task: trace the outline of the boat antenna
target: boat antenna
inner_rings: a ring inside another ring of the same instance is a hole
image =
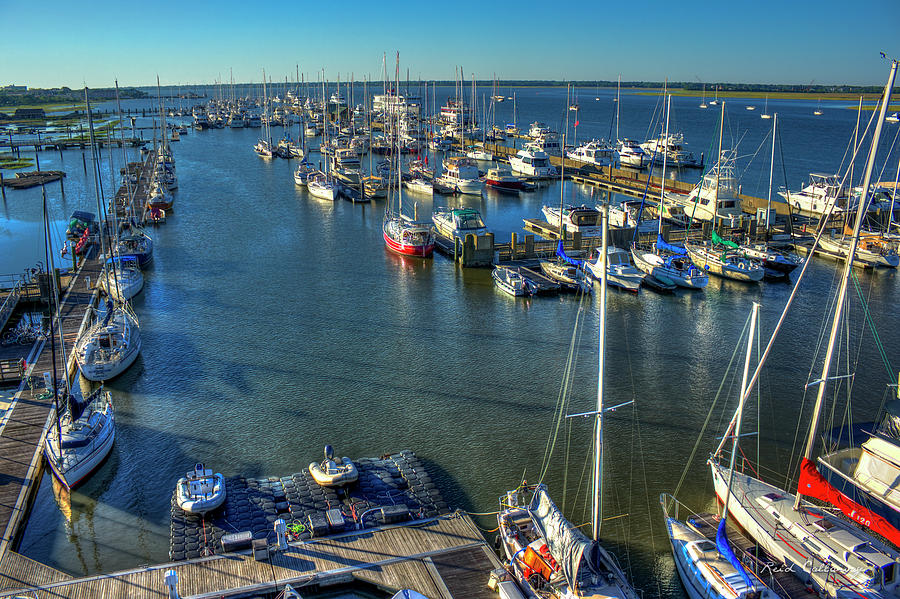
[[[867,161],[862,190],[858,204],[856,219],[836,305],[820,380],[818,387],[815,407],[810,427],[803,459],[809,461],[812,456],[822,407],[837,337],[839,331],[851,273],[859,239],[859,235],[870,193],[870,187],[875,160],[886,113],[891,97],[898,64],[898,60],[892,60],[890,74],[882,96],[882,101]],[[795,511],[799,508],[802,495],[798,486],[794,504]]]

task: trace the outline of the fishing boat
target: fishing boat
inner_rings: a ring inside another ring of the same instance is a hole
[[[471,208],[439,209],[433,211],[432,218],[436,231],[441,235],[449,239],[458,238],[464,239],[469,233],[478,236],[488,231],[478,210]]]
[[[605,262],[607,283],[630,292],[638,292],[646,274],[632,265],[628,251],[612,246],[608,246],[607,258]],[[597,281],[603,277],[604,262],[598,248],[596,257],[594,262],[585,262],[585,267]]]
[[[480,195],[485,183],[480,179],[480,175],[477,164],[470,158],[459,156],[446,158],[443,162],[444,172],[441,176],[437,177],[437,181],[442,184],[452,188],[459,193]]]
[[[504,292],[515,297],[530,295],[534,295],[534,288],[532,283],[518,272],[510,268],[501,266],[496,266],[491,274],[496,286]]]
[[[186,473],[185,477],[179,478],[176,484],[176,503],[183,511],[194,514],[204,514],[214,510],[222,505],[226,498],[226,487],[223,475],[206,468],[203,463],[197,463],[193,470]]]
[[[855,244],[851,243],[850,252],[845,261],[831,317],[830,329],[820,377],[812,383],[816,388],[816,398],[800,465],[800,474],[795,493],[763,481],[756,475],[752,476],[723,465],[720,458],[723,444],[735,429],[737,414],[732,419],[721,442],[708,461],[717,495],[722,500],[731,493],[735,499],[728,504],[729,514],[765,552],[775,560],[777,566],[787,568],[823,598],[879,598],[897,595],[900,585],[900,553],[872,534],[803,499],[808,497],[829,503],[851,520],[877,531],[895,543],[899,540],[890,527],[881,528],[881,518],[866,506],[855,502],[843,495],[817,472],[813,459],[829,382],[834,378],[847,378],[832,373],[839,338],[845,327],[846,302],[850,285]],[[880,110],[866,164],[863,189],[869,190],[885,114],[893,88],[898,62],[892,61],[891,72],[880,103]],[[743,395],[750,395],[778,330],[777,326]],[[857,207],[854,232],[859,233],[865,212],[864,203]],[[779,322],[783,320],[791,304],[790,299]]]
[[[94,324],[86,329],[75,343],[74,354],[83,376],[90,381],[106,381],[122,373],[135,361],[141,350],[141,341],[140,330],[137,318],[127,303],[116,306],[108,300],[104,316],[97,318]]]
[[[496,190],[517,192],[527,189],[526,183],[514,175],[510,168],[503,166],[491,167],[485,176],[485,185]]]
[[[526,145],[526,147],[518,151],[515,156],[511,156],[509,160],[512,172],[532,177],[543,178],[556,176],[557,172],[556,168],[551,165],[549,157],[547,153],[531,145]]]
[[[638,595],[631,586],[616,560],[599,542],[603,516],[601,512],[603,485],[603,413],[613,408],[604,406],[603,371],[605,364],[606,298],[607,286],[605,276],[601,279],[599,339],[599,375],[596,410],[579,415],[594,418],[594,456],[592,474],[591,538],[587,537],[578,527],[569,522],[551,498],[547,487],[543,484],[531,485],[523,484],[501,497],[498,518],[498,535],[507,567],[525,595],[531,599],[546,598],[601,597],[612,599],[637,599]],[[601,255],[606,256],[607,236],[604,227]],[[567,402],[561,402],[557,417],[562,421]]]
[[[100,386],[87,397],[78,397],[80,391],[66,393],[67,400],[64,412],[57,411],[60,415],[59,422],[54,422],[49,429],[44,445],[44,455],[55,477],[68,489],[73,489],[86,480],[103,462],[109,454],[115,441],[115,421],[111,395]]]

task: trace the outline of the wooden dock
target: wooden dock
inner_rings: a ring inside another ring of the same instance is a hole
[[[389,593],[408,588],[435,599],[472,598],[496,599],[496,594],[487,587],[490,572],[502,565],[468,515],[457,512],[445,516],[403,525],[385,526],[291,544],[282,552],[272,545],[256,554],[246,551],[75,579],[48,569],[40,572],[44,582],[16,587],[17,581],[26,577],[12,572],[0,577],[0,597],[9,597],[26,592],[35,599],[72,598],[138,599],[142,598],[165,599],[168,595],[165,579],[167,571],[175,571],[179,596],[185,599],[237,598],[276,593],[289,584],[299,591],[364,582]],[[15,564],[20,570],[36,567],[15,555]]]
[[[11,407],[8,419],[0,431],[0,535],[0,578],[11,566],[6,554],[13,555],[10,549],[27,517],[30,502],[39,484],[43,465],[42,448],[53,405],[52,397],[44,389],[43,373],[52,371],[52,358],[49,344],[45,344],[35,351],[36,358],[25,373],[31,385],[21,384]],[[80,266],[63,297],[59,310],[66,347],[72,348],[81,328],[88,319],[88,313],[96,298],[94,290],[88,287],[88,280],[96,281],[102,265],[98,259],[86,259]],[[57,351],[57,369],[61,377],[64,368],[74,373],[74,356],[68,357]]]

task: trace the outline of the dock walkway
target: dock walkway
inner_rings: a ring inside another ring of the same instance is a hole
[[[51,349],[48,343],[44,343],[37,354],[35,362],[28,366],[26,374],[33,383],[30,387],[23,382],[12,405],[8,418],[0,430],[0,535],[0,576],[7,567],[6,554],[27,516],[29,503],[39,483],[42,469],[42,449],[45,432],[50,421],[53,404],[51,397],[46,391],[42,378],[43,373],[53,371]],[[63,337],[67,347],[72,347],[95,299],[95,293],[89,286],[89,280],[96,281],[102,265],[98,259],[88,259],[83,262],[62,299],[60,309]],[[74,356],[68,360],[62,351],[57,351],[57,368],[60,377],[65,369],[74,365]]]
[[[460,512],[407,524],[354,531],[334,536],[290,544],[285,551],[276,551],[273,545],[256,557],[251,550],[76,579],[52,580],[25,588],[0,590],[0,597],[10,597],[23,592],[34,599],[83,598],[93,597],[138,599],[142,598],[165,599],[168,595],[164,580],[167,571],[173,570],[178,577],[177,589],[180,597],[187,599],[235,598],[275,593],[289,583],[302,593],[307,589],[361,581],[391,593],[409,587],[433,599],[471,598],[495,599],[496,594],[488,589],[487,582],[491,571],[502,566],[469,516]],[[0,578],[0,585],[9,580]]]

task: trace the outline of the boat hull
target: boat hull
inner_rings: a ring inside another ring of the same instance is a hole
[[[383,235],[385,243],[388,249],[398,254],[408,256],[425,257],[429,257],[433,254],[434,246],[433,242],[426,244],[418,245],[408,244],[404,244],[395,240],[385,231]]]
[[[49,438],[44,442],[44,455],[55,477],[68,489],[72,489],[85,482],[90,475],[102,465],[110,453],[115,441],[115,433],[114,416],[111,404],[108,404],[107,410],[108,420],[104,425],[103,434],[97,441],[96,445],[91,448],[90,452],[73,464],[61,463],[51,447],[51,442]]]
[[[684,270],[666,266],[657,255],[632,249],[632,258],[637,268],[660,281],[667,284],[672,284],[682,288],[695,289],[703,289],[708,285],[709,279],[707,275],[695,267]],[[661,263],[657,263],[652,258],[658,259]]]

